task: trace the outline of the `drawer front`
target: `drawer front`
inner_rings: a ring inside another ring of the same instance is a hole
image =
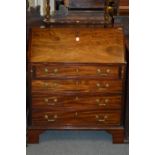
[[[77,125],[81,126],[94,125],[94,126],[101,125],[120,125],[121,121],[121,112],[119,111],[110,112],[98,111],[76,111],[51,111],[47,110],[49,111],[33,111],[32,116],[32,124],[37,126],[54,126],[59,125],[66,126],[64,125],[72,126]]]
[[[95,92],[100,93],[121,93],[122,91],[122,81],[120,80],[114,80],[116,81],[108,80],[33,80],[32,83],[32,92],[35,93],[39,92],[46,93],[79,93],[83,92],[88,93],[90,92],[91,93]]]
[[[38,64],[40,65],[36,65],[33,67],[35,72],[35,78],[53,78],[58,77],[56,78],[71,77],[86,77],[88,78],[89,76],[92,77],[108,78],[114,79],[118,78],[119,74],[119,67],[117,66],[91,66],[69,65],[48,65]]]
[[[122,101],[122,97],[120,96],[80,96],[76,95],[78,96],[46,96],[38,97],[40,96],[34,97],[32,97],[32,108],[49,109],[49,108],[53,109],[62,108],[81,109],[121,109]]]

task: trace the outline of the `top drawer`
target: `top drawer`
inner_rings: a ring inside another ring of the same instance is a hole
[[[32,77],[37,78],[64,78],[68,77],[69,78],[80,77],[85,78],[83,77],[89,78],[87,77],[93,78],[93,77],[109,79],[118,79],[119,77],[119,68],[118,66],[98,65],[65,65],[47,64],[37,64],[32,67],[33,68],[34,76]]]

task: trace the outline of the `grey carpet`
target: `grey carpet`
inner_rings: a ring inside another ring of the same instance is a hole
[[[127,144],[112,144],[111,140],[111,135],[105,132],[101,131],[47,131],[40,135],[40,143],[38,144],[29,144],[27,148],[27,155],[128,155],[129,153],[129,145]]]

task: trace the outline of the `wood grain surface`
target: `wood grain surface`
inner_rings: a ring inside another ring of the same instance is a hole
[[[108,112],[104,112],[100,110],[92,110],[94,111],[86,110],[88,111],[82,110],[71,111],[53,110],[55,111],[50,110],[42,111],[44,110],[38,111],[40,110],[34,110],[32,114],[32,124],[38,126],[36,125],[43,126],[44,126],[63,125],[72,125],[70,126],[78,125],[82,126],[91,125],[95,125],[93,126],[100,125],[107,125],[111,124],[116,125],[120,125],[121,120],[120,117],[120,111],[116,111],[112,112],[113,111]],[[47,117],[49,118],[46,118]]]
[[[121,109],[122,105],[122,96],[118,95],[100,95],[94,96],[96,95],[90,96],[80,96],[82,95],[69,96],[55,95],[55,96],[40,95],[38,96],[33,96],[32,99],[32,108],[35,109],[64,109],[62,110],[69,109],[84,109],[86,110],[91,109],[89,110],[98,109]]]
[[[80,63],[82,62],[91,63],[124,63],[125,61],[124,48],[124,39],[123,32],[121,28],[111,28],[107,29],[101,28],[70,28],[64,27],[66,28],[47,28],[43,29],[37,28],[33,28],[32,31],[31,46],[29,49],[29,61],[32,62],[76,62]],[[79,37],[79,41],[76,41],[76,37]]]
[[[57,78],[78,77],[84,77],[88,78],[91,77],[95,77],[109,79],[118,79],[119,75],[119,68],[117,65],[113,66],[103,65],[87,65],[77,64],[79,65],[71,64],[45,64],[39,63],[41,64],[36,64],[32,66],[33,69],[35,73],[34,74],[34,78],[46,79],[47,78]]]
[[[116,81],[108,80],[33,80],[32,83],[32,93],[36,94],[37,93],[51,94],[58,93],[62,94],[62,93],[66,94],[75,93],[96,93],[94,92],[103,93],[121,93],[123,88],[122,89],[123,84],[122,80],[114,80]]]

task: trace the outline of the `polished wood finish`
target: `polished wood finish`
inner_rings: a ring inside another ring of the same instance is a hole
[[[32,108],[43,109],[62,109],[66,108],[73,109],[118,109],[118,110],[122,108],[122,96],[120,95],[112,95],[114,96],[108,95],[99,95],[93,96],[95,95],[89,96],[84,95],[66,96],[54,95],[50,96],[44,95],[40,96],[33,96],[32,99]]]
[[[60,127],[67,126],[86,126],[84,127],[93,126],[98,126],[103,127],[107,125],[120,125],[121,121],[120,116],[120,111],[108,112],[107,111],[105,112],[98,110],[92,110],[94,111],[86,110],[78,110],[74,111],[72,110],[68,111],[60,110],[55,110],[51,109],[53,110],[34,110],[32,114],[32,125],[37,126],[48,126],[52,127],[53,126],[62,126]]]
[[[74,78],[80,77],[85,78],[85,77],[88,78],[88,77],[90,78],[95,76],[99,78],[110,79],[118,79],[119,75],[119,67],[117,66],[112,65],[108,66],[96,65],[97,66],[91,65],[84,65],[76,64],[72,65],[60,64],[44,64],[40,63],[42,64],[36,64],[32,66],[32,68],[34,71],[34,75],[36,79],[54,78],[71,78],[69,77]]]
[[[111,129],[113,130],[106,130],[111,134],[112,134],[113,143],[116,144],[118,144],[121,143],[119,144],[124,143],[124,129],[118,129],[120,130],[114,129],[115,130]]]
[[[80,93],[121,93],[122,91],[122,81],[120,80],[110,81],[112,80],[33,80],[32,83],[32,94],[41,92],[42,93],[49,94],[62,93],[66,94],[73,93],[71,94]]]
[[[107,29],[99,28],[50,28],[52,29],[45,28],[40,31],[39,27],[32,30],[31,46],[29,60],[31,62],[64,62],[69,63],[67,62],[80,63],[124,63],[125,61],[124,44],[124,39],[123,32],[121,28],[109,28],[107,34]],[[79,41],[75,40],[78,38]]]
[[[30,142],[38,142],[38,137],[42,130],[57,129],[74,129],[105,130],[112,134],[114,144],[115,143],[123,143],[124,134],[124,93],[125,85],[126,63],[125,59],[123,33],[121,28],[109,28],[105,29],[101,28],[47,28],[43,29],[33,28],[29,45],[28,63],[29,81],[30,103],[31,101],[30,110],[30,121],[29,130],[30,130],[28,138]]]
[[[39,143],[39,135],[45,130],[40,129],[36,129],[38,130],[34,129],[36,130],[30,129],[28,131],[27,139],[29,144],[34,144]]]

